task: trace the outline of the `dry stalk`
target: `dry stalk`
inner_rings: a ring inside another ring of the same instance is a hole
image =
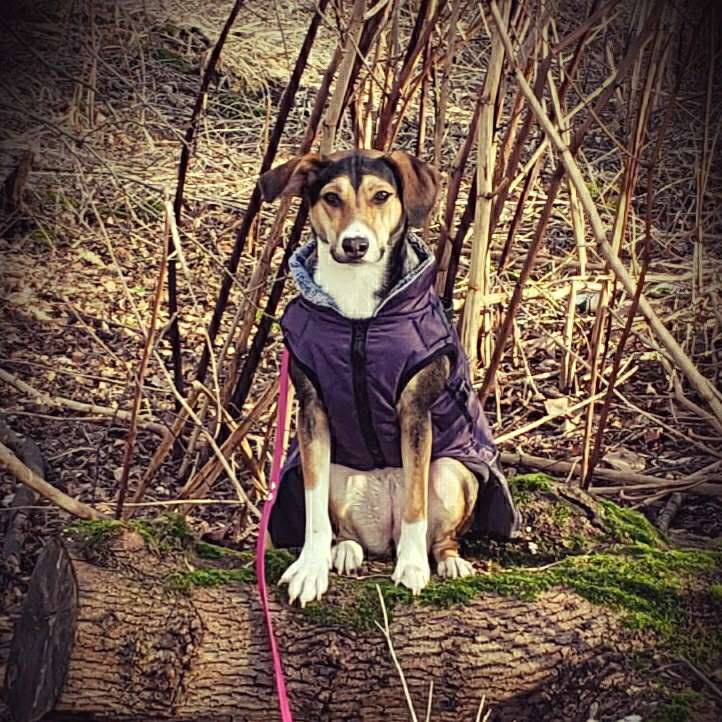
[[[493,206],[491,225],[492,231],[497,226],[507,197],[511,190],[505,187],[504,179],[512,150],[516,147],[520,147],[519,143],[515,144],[516,136],[523,114],[524,98],[522,92],[517,92],[509,116],[495,167],[493,185],[497,190]],[[526,73],[527,77],[531,77],[535,64],[535,58],[531,56],[527,62]],[[535,45],[534,55],[537,49]]]
[[[215,458],[211,458],[197,473],[188,480],[179,494],[179,498],[186,498],[197,493],[205,493],[225,468],[228,461],[244,437],[270,406],[277,390],[277,384],[270,384],[252,410],[232,432],[224,442]]]
[[[189,417],[189,409],[194,409],[198,394],[198,389],[193,388],[187,400],[187,407],[182,407],[172,425],[166,432],[154,453],[140,481],[133,497],[132,504],[126,504],[126,507],[140,505],[144,497],[147,486],[165,461],[179,437]]]
[[[509,154],[507,162],[503,170],[503,176],[510,178],[516,174],[530,132],[533,126],[534,115],[528,110],[523,122]],[[544,56],[536,69],[536,76],[534,88],[538,98],[542,98],[548,70],[551,63],[551,56]],[[495,199],[495,208],[493,217],[497,222],[500,217],[502,209],[510,192],[510,188],[502,184]]]
[[[719,476],[712,475],[701,477],[688,476],[672,480],[647,474],[603,468],[597,468],[594,472],[594,479],[616,482],[614,486],[601,487],[591,486],[590,493],[602,495],[617,495],[622,490],[664,489],[666,493],[683,490],[706,496],[722,495],[722,481]],[[578,462],[560,461],[523,453],[514,453],[501,451],[500,456],[503,465],[518,466],[539,470],[554,476],[581,476],[581,470]]]
[[[261,174],[270,168],[275,158],[286,123],[295,99],[296,94],[328,0],[319,0],[291,75],[280,102],[277,117],[266,148],[259,172]],[[255,185],[241,225],[236,235],[233,249],[227,264],[227,272],[223,278],[207,333],[210,344],[214,344],[229,297],[233,282],[247,238],[261,207],[261,198],[260,189]],[[195,377],[200,381],[204,381],[210,359],[210,348],[203,349]]]
[[[176,226],[181,228],[181,214],[186,177],[198,124],[202,111],[205,106],[208,88],[227,37],[245,0],[236,0],[209,57],[203,73],[200,86],[182,145],[178,168],[177,181],[173,210]],[[168,333],[170,338],[174,373],[174,379],[177,390],[182,395],[184,391],[184,384],[182,362],[182,343],[179,326],[179,312],[177,294],[176,259],[173,255],[173,239],[169,237],[165,256],[168,260],[168,311],[170,319]]]
[[[222,397],[224,405],[227,405],[237,383],[238,368],[241,358],[245,354],[250,335],[256,320],[256,315],[265,285],[263,281],[269,276],[273,255],[282,239],[282,234],[286,218],[291,206],[291,199],[284,199],[277,212],[271,230],[258,260],[247,288],[248,294],[242,309],[239,308],[238,321],[234,321],[228,335],[228,342],[233,336],[238,322],[242,319],[241,329],[236,342],[236,351],[230,364]],[[316,96],[313,108],[299,150],[299,154],[307,153],[310,149],[317,132],[333,78],[342,56],[342,48],[338,46],[324,76]]]
[[[627,292],[632,296],[636,290],[634,281],[608,242],[605,229],[588,188],[570,149],[564,144],[553,124],[539,103],[513,58],[511,41],[504,28],[502,19],[495,1],[491,0],[492,17],[499,29],[518,82],[523,89],[529,103],[543,128],[560,154],[563,165],[576,187],[581,201],[590,220],[590,224],[598,245],[598,250]],[[710,406],[716,418],[722,422],[722,403],[714,391],[712,385],[700,372],[659,318],[646,297],[642,293],[639,300],[639,307],[647,320],[657,339],[688,379],[691,384]],[[645,38],[649,20],[637,38]]]
[[[615,389],[617,375],[626,343],[631,331],[638,308],[651,258],[652,226],[652,207],[655,170],[658,164],[664,138],[684,72],[684,65],[680,70],[668,107],[658,131],[654,152],[647,171],[647,182],[644,251],[643,259],[636,290],[628,311],[626,322],[613,359],[613,366],[601,412],[593,448],[586,469],[583,469],[582,484],[586,489],[590,486],[595,468],[602,454],[603,435],[611,405],[612,395]],[[643,106],[649,104],[649,95],[647,88],[651,88],[651,79],[649,78],[645,90],[645,98],[642,102]],[[641,151],[642,138],[634,149],[635,154]],[[652,65],[655,52],[649,61]],[[710,421],[716,422],[713,416]],[[649,76],[653,75],[648,69]]]
[[[573,341],[574,324],[576,309],[576,285],[573,281],[569,286],[567,301],[567,309],[564,332],[564,339],[565,347],[563,351],[562,359],[560,369],[560,391],[567,392],[572,387],[575,376],[574,369],[575,371],[574,357],[571,352]]]
[[[351,83],[352,71],[356,58],[356,52],[363,24],[365,0],[354,0],[347,32],[347,41],[343,58],[340,66],[334,94],[330,102],[326,116],[322,122],[320,150],[321,155],[327,155],[332,152],[334,145],[336,132],[343,110],[347,90]]]
[[[703,296],[704,239],[704,229],[703,212],[706,193],[714,150],[714,143],[710,145],[710,132],[711,124],[710,120],[714,83],[714,71],[716,54],[715,49],[715,40],[718,33],[714,23],[710,23],[708,27],[709,47],[709,62],[705,102],[703,135],[702,144],[702,156],[698,164],[698,169],[696,174],[697,182],[697,195],[695,207],[695,239],[693,251],[693,299]]]
[[[448,27],[446,39],[447,50],[443,62],[443,74],[442,78],[435,124],[433,163],[438,168],[441,162],[441,150],[446,122],[446,114],[448,102],[450,79],[454,61],[454,50],[456,42],[457,28],[463,0],[454,0]]]
[[[595,0],[590,16],[585,23],[566,37],[549,54],[543,41],[547,31],[546,23],[542,28],[540,44],[544,45],[545,51],[537,73],[534,91],[537,98],[541,101],[546,81],[551,80],[550,71],[552,59],[559,54],[566,44],[576,41],[575,51],[567,68],[561,88],[555,97],[561,107],[570,82],[580,64],[592,27],[602,17],[613,3],[604,8],[602,13],[598,10],[599,0]],[[526,172],[525,180],[498,264],[499,269],[504,268],[509,255],[526,207],[530,192],[536,182],[544,161],[544,150],[549,140],[544,138],[533,155],[534,159]],[[525,119],[505,168],[505,174],[508,179],[515,174],[521,159],[521,154],[532,126],[534,115],[530,110]],[[512,189],[511,185],[507,186],[501,185],[495,204],[492,229],[496,226],[506,200]],[[586,257],[586,249],[580,250],[580,258]],[[566,121],[570,122],[575,112],[567,116]],[[558,122],[562,123],[561,115],[557,114]],[[519,90],[520,99],[525,96]]]
[[[549,183],[546,193],[546,201],[536,226],[533,238],[514,290],[509,306],[496,338],[495,347],[480,392],[481,400],[485,400],[493,386],[495,377],[523,291],[535,263],[553,208],[556,197],[571,161],[586,192],[587,203],[596,209],[574,161],[574,157],[580,148],[585,135],[595,118],[599,116],[614,92],[614,84],[610,83],[599,96],[593,110],[574,134],[570,148],[563,144],[553,124],[542,107],[535,92],[529,85],[513,56],[508,56],[521,89],[525,96],[528,104],[552,142],[557,139],[566,152],[559,163]],[[648,21],[642,31],[630,42],[627,51],[616,72],[617,83],[625,77],[638,54],[647,42],[652,28],[652,23]],[[511,43],[505,30],[501,34],[508,51],[511,47]],[[498,9],[494,2],[491,7],[498,15]],[[550,135],[549,127],[554,133]]]
[[[460,250],[456,252],[457,242],[451,243],[450,239],[456,205],[461,184],[467,162],[477,136],[477,129],[482,107],[482,96],[480,92],[477,99],[465,139],[458,151],[450,168],[447,186],[445,208],[436,252],[439,269],[437,275],[436,288],[439,293],[443,293],[446,299],[446,290],[449,286],[453,289]],[[473,216],[473,211],[475,207],[477,175],[474,171],[473,180],[474,187],[470,190],[469,199],[467,205],[471,207],[471,217],[462,236],[462,242]],[[449,284],[448,275],[452,279]],[[451,305],[447,298],[447,306]]]
[[[227,459],[218,446],[212,434],[203,426],[201,421],[196,413],[191,409],[186,400],[178,394],[170,376],[162,362],[161,358],[157,357],[160,369],[168,382],[169,386],[183,408],[196,425],[201,426],[201,432],[206,439],[216,457],[219,461],[238,497],[254,515],[257,519],[260,518],[260,513],[257,507],[251,502],[236,476]]]
[[[448,247],[448,266],[445,273],[443,295],[443,303],[446,308],[451,308],[453,304],[453,294],[463,243],[474,219],[477,193],[477,175],[475,171],[474,173],[465,208],[459,221],[455,235]],[[441,282],[441,277],[436,282]]]
[[[494,107],[501,79],[504,56],[504,47],[497,32],[493,37],[490,61],[483,88],[477,143],[477,192],[469,277],[469,291],[465,303],[460,332],[461,341],[472,366],[480,362],[486,365],[491,355],[491,315],[488,308],[482,310],[479,298],[490,291],[490,267],[491,221],[493,205],[492,188],[496,155],[496,144],[494,138]],[[502,21],[508,25],[511,4],[508,0],[502,0]]]
[[[577,250],[579,275],[584,278],[587,274],[587,252],[585,242],[585,225],[584,216],[574,187],[567,177],[566,186],[569,198],[569,212]],[[565,105],[562,92],[557,92],[550,70],[548,81],[555,114],[564,142],[569,146],[571,139],[571,125],[570,121],[565,122]],[[568,88],[567,77],[560,65],[559,71],[562,84],[562,91]],[[570,78],[579,61],[581,52],[575,54],[571,63]],[[587,36],[583,35],[576,50],[580,51]]]
[[[607,391],[601,391],[591,397],[587,397],[559,413],[550,413],[523,426],[515,428],[511,431],[499,435],[496,439],[496,443],[503,443],[523,435],[555,419],[572,416],[575,412],[585,408],[606,395]],[[637,368],[635,366],[626,373],[622,375],[620,381],[627,380],[636,372]]]
[[[402,104],[405,97],[406,101],[404,108],[408,107],[408,101],[411,95],[410,90],[413,84],[413,73],[418,57],[426,45],[443,8],[443,2],[434,10],[435,0],[423,0],[402,67],[388,95],[379,116],[377,136],[374,141],[374,148],[387,151],[393,143],[404,116]]]
[[[491,709],[485,710],[486,699],[485,695],[482,695],[476,717],[474,722],[489,722],[491,715],[492,711]]]
[[[650,108],[651,94],[657,70],[663,65],[659,62],[661,17],[657,15],[657,25],[654,45],[650,53],[645,82],[633,132],[630,139],[622,191],[619,196],[612,232],[611,249],[617,255],[625,237],[636,182],[640,155],[646,134]],[[591,370],[588,393],[593,396],[596,390],[600,365],[604,365],[604,355],[600,351],[611,286],[607,280],[603,285],[598,301],[590,346]],[[593,402],[588,408],[585,423],[582,462],[582,486],[587,487],[590,482],[590,466],[598,460],[606,415],[600,420],[597,436],[594,442],[597,459],[592,459],[593,453],[591,449],[595,406]],[[612,374],[619,368],[623,352],[637,309],[649,260],[650,227],[647,227],[645,261],[637,283],[622,339],[617,348]],[[611,399],[612,392],[608,390],[607,399]],[[611,316],[607,325],[611,328]],[[608,409],[608,400],[605,405]]]
[[[302,203],[290,232],[282,260],[277,270],[261,321],[254,337],[231,399],[231,403],[240,411],[250,391],[251,385],[268,339],[276,312],[284,291],[290,257],[295,250],[302,236],[308,212],[307,204]],[[368,53],[375,38],[375,34],[379,26],[377,19],[382,16],[378,14],[369,19],[367,26],[361,36],[361,42],[358,47],[353,46],[354,51]],[[348,102],[350,98],[350,91],[354,85],[361,66],[361,62],[355,62],[352,67],[351,76],[346,84],[347,89],[345,96]],[[328,108],[337,103],[336,96],[341,96],[338,84]],[[331,138],[328,133],[324,138]],[[319,113],[323,111],[319,106]],[[333,146],[333,139],[329,140]]]
[[[423,51],[423,57],[421,79],[421,89],[419,101],[419,108],[417,120],[417,128],[415,150],[415,155],[423,158],[426,141],[427,119],[427,110],[429,89],[430,63],[430,49],[429,44],[431,39],[430,37]],[[425,225],[423,234],[424,242],[428,242],[428,219]]]
[[[133,404],[131,409],[130,424],[127,438],[115,512],[116,519],[121,519],[123,515],[123,506],[127,491],[130,468],[132,463],[138,424],[138,418],[143,394],[142,389],[155,337],[157,323],[164,284],[169,243],[164,242],[157,280],[152,302],[151,315],[145,337],[145,341],[142,354],[137,373],[134,375],[135,385]],[[166,237],[170,236],[170,225],[173,221],[173,209],[167,200],[165,206],[166,219],[165,224],[165,231]]]

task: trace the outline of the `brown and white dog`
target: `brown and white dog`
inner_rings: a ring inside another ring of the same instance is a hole
[[[382,555],[396,549],[396,563],[392,579],[418,595],[430,580],[429,552],[433,554],[439,576],[451,578],[473,574],[473,566],[459,555],[459,538],[470,523],[479,490],[477,475],[455,458],[432,458],[431,407],[444,388],[450,371],[450,359],[442,354],[406,381],[396,404],[400,437],[402,468],[384,468],[362,471],[331,462],[333,427],[321,396],[305,369],[292,361],[291,374],[299,403],[297,428],[305,498],[305,540],[299,557],[284,574],[280,582],[289,586],[290,601],[299,600],[302,606],[326,593],[332,566],[341,574],[350,574],[360,568],[365,554]],[[263,174],[259,181],[264,199],[270,201],[283,194],[303,196],[309,204],[311,223],[317,242],[314,282],[334,300],[340,313],[350,319],[369,319],[403,273],[403,262],[398,251],[410,225],[422,226],[438,196],[438,174],[434,168],[403,152],[349,151],[322,157],[315,154],[300,156]]]

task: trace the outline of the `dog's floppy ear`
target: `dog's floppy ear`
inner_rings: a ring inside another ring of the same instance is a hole
[[[402,151],[397,150],[390,153],[389,157],[397,169],[402,185],[401,189],[404,208],[410,224],[414,226],[422,226],[428,214],[434,206],[438,197],[439,185],[439,174],[436,168]]]
[[[262,196],[265,201],[272,202],[280,195],[303,195],[303,191],[318,173],[328,162],[317,153],[309,153],[294,158],[281,165],[275,167],[267,171],[260,176],[258,181]]]

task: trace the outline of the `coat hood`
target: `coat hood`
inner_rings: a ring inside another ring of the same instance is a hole
[[[426,299],[433,286],[436,270],[434,255],[431,251],[415,233],[409,231],[401,242],[405,246],[403,250],[404,265],[401,277],[375,310],[374,317],[407,312],[422,299]],[[289,270],[302,298],[313,305],[328,308],[340,314],[336,302],[314,280],[317,261],[317,239],[315,238],[294,252],[289,262]]]

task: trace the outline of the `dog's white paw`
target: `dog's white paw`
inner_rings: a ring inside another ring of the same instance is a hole
[[[298,598],[302,608],[311,600],[320,600],[322,596],[328,589],[329,577],[329,571],[331,564],[330,548],[329,551],[324,553],[302,551],[298,559],[288,568],[279,581],[279,585],[288,583],[289,591],[289,600],[291,604]]]
[[[358,569],[363,564],[363,549],[360,544],[352,540],[343,540],[333,547],[332,552],[332,564],[339,574],[350,574]]]
[[[413,595],[419,595],[424,588],[428,585],[430,578],[430,568],[428,560],[425,555],[411,558],[406,557],[398,559],[392,577],[392,579],[396,585],[401,584],[411,590]]]
[[[438,575],[443,578],[452,579],[473,575],[475,571],[471,563],[458,556],[451,556],[437,563],[437,571]]]

